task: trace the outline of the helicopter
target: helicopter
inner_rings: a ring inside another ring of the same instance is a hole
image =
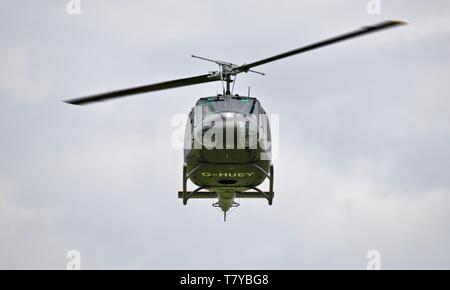
[[[266,74],[252,69],[258,66],[364,35],[405,24],[407,23],[396,20],[390,20],[369,26],[365,26],[357,30],[279,54],[247,64],[238,65],[231,63],[193,55],[192,57],[218,64],[219,70],[196,76],[162,82],[67,100],[64,102],[75,105],[84,105],[116,98],[174,88],[218,81],[222,82],[223,93],[198,99],[194,107],[190,111],[186,127],[184,141],[184,160],[182,178],[182,189],[177,194],[185,206],[190,199],[217,199],[213,206],[221,209],[225,222],[228,210],[240,206],[235,200],[239,198],[254,198],[267,200],[268,204],[272,205],[274,197],[274,169],[271,159],[271,138],[270,127],[267,115],[258,99],[250,96],[250,90],[247,96],[233,95],[235,81],[238,74],[247,73]],[[268,190],[263,190],[257,187],[268,179]],[[192,190],[187,190],[187,184],[189,180],[197,187]]]

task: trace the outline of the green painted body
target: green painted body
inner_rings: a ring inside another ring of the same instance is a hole
[[[203,189],[217,193],[218,205],[224,212],[228,211],[233,205],[237,193],[253,189],[263,183],[268,176],[271,163],[270,156],[270,148],[266,148],[259,142],[263,136],[270,141],[270,131],[268,122],[265,130],[256,118],[253,127],[249,124],[245,141],[249,143],[250,135],[255,136],[257,141],[252,148],[247,143],[245,148],[239,147],[238,134],[239,121],[243,127],[250,116],[265,114],[257,99],[253,98],[232,96],[216,96],[200,99],[197,103],[196,108],[202,108],[208,111],[208,115],[200,117],[197,122],[195,114],[200,114],[200,110],[192,110],[189,117],[185,140],[185,163],[187,176],[194,184]],[[203,129],[207,120],[212,120],[219,133],[223,132],[221,138],[216,137],[215,148],[210,148],[198,140],[203,141],[206,135]],[[220,108],[205,108],[211,102],[225,102],[220,104]],[[196,133],[201,131],[201,139],[195,139]],[[252,109],[248,110],[252,104]],[[218,144],[223,144],[222,148]],[[243,103],[244,107],[239,106]]]

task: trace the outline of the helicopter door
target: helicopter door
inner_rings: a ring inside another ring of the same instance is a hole
[[[184,158],[185,162],[187,158],[191,153],[191,151],[193,147],[193,138],[194,118],[194,108],[192,108],[188,116],[188,118],[186,124],[184,139]]]

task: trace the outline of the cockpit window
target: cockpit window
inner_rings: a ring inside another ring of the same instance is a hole
[[[207,115],[219,112],[236,112],[244,114],[259,114],[259,102],[254,98],[245,97],[237,96],[233,96],[225,102],[225,98],[222,96],[215,97],[203,98],[198,101],[197,106],[202,106],[202,114]]]

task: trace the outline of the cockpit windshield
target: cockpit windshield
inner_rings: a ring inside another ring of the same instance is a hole
[[[241,113],[246,115],[251,114],[258,114],[260,109],[258,100],[254,98],[241,96],[233,96],[226,100],[223,96],[215,96],[213,97],[202,98],[197,102],[197,106],[202,106],[202,112],[205,116],[213,113],[222,112],[234,112]]]

